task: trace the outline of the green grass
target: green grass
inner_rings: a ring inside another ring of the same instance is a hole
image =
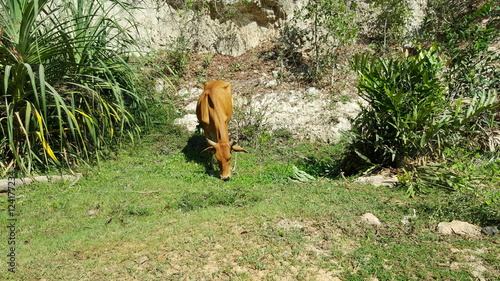
[[[198,154],[205,145],[201,136],[191,137],[181,130],[171,128],[168,135],[152,134],[133,145],[125,147],[98,167],[84,169],[82,178],[74,184],[70,182],[40,183],[19,188],[16,209],[19,213],[16,224],[16,274],[7,273],[7,230],[2,226],[0,234],[3,245],[0,254],[3,258],[0,279],[33,280],[212,280],[320,280],[337,277],[343,280],[364,280],[375,277],[379,280],[473,280],[472,268],[479,264],[487,269],[480,274],[489,281],[500,277],[499,236],[470,239],[456,236],[444,237],[435,233],[436,224],[443,215],[438,206],[446,203],[446,199],[437,200],[432,194],[408,200],[404,191],[397,188],[375,187],[324,178],[300,183],[289,180],[293,165],[318,175],[324,168],[328,153],[337,153],[333,147],[317,144],[279,145],[269,143],[250,150],[250,154],[236,155],[237,168],[230,182],[222,182],[217,177],[217,172],[206,171],[207,156]],[[380,228],[368,227],[358,223],[359,216],[366,212],[374,213],[384,223]],[[7,194],[1,194],[0,217],[4,225],[7,218]],[[400,224],[402,217],[411,213],[414,207],[418,216],[410,225]],[[304,161],[304,154],[310,161]]]

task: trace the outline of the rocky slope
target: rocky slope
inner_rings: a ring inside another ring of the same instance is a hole
[[[281,67],[279,60],[269,59],[274,52],[272,44],[267,43],[246,52],[242,55],[234,57],[229,55],[215,55],[211,58],[210,63],[203,62],[203,55],[194,55],[190,64],[187,68],[188,72],[177,93],[177,99],[181,100],[186,115],[176,120],[175,123],[184,126],[190,131],[194,131],[197,124],[195,112],[197,100],[202,91],[204,82],[217,79],[225,80],[233,84],[234,108],[233,119],[231,123],[232,135],[238,138],[238,131],[243,127],[257,127],[265,128],[271,131],[288,131],[295,139],[304,140],[316,140],[326,142],[335,142],[339,140],[341,132],[350,128],[349,118],[355,116],[359,109],[358,100],[354,86],[355,78],[352,72],[347,71],[338,77],[334,85],[324,84],[319,83],[314,85],[293,77],[291,73]]]
[[[138,23],[138,28],[134,32],[134,37],[140,39],[143,48],[149,48],[154,50],[164,48],[189,48],[195,52],[203,53],[207,52],[237,56],[260,45],[264,42],[279,38],[284,27],[292,25],[301,30],[310,28],[310,22],[296,19],[296,12],[302,10],[309,0],[203,0],[195,1],[173,0],[160,1],[156,0],[129,0],[128,2],[140,8],[128,11]],[[351,1],[356,3],[358,20],[362,24],[361,32],[366,34],[370,33],[374,26],[375,10],[371,6],[370,1],[363,0]],[[412,15],[407,26],[409,33],[421,24],[427,4],[427,0],[407,0],[410,6]]]

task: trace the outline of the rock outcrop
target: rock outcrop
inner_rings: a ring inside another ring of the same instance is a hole
[[[131,29],[135,38],[139,39],[142,49],[152,49],[171,48],[186,49],[199,53],[215,53],[238,56],[266,41],[279,38],[282,34],[283,28],[288,24],[292,24],[301,30],[310,28],[310,23],[301,19],[294,18],[297,12],[303,9],[309,0],[202,0],[194,1],[168,0],[164,1],[146,0],[141,1],[129,0],[130,3],[139,8],[127,11],[138,23],[137,28]],[[408,22],[407,27],[409,33],[417,29],[423,20],[427,0],[407,0],[413,15]],[[373,26],[372,22],[374,15],[368,1],[358,0],[356,6],[359,11],[359,22],[363,24],[360,32],[368,32]]]
[[[137,35],[143,47],[152,49],[171,48],[188,48],[195,52],[203,53],[208,52],[237,56],[267,40],[277,37],[282,23],[292,16],[295,10],[307,1],[275,0],[242,1],[238,0],[210,1],[190,1],[196,4],[189,5],[187,1],[178,1],[174,0],[164,1],[145,0],[135,3],[140,9],[129,11],[138,23]]]

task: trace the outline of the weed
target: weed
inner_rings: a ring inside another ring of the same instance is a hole
[[[272,134],[274,138],[279,140],[283,142],[287,142],[292,140],[293,134],[293,133],[290,129],[286,128],[279,128],[272,131]]]
[[[242,70],[243,68],[244,67],[240,64],[238,63],[234,63],[229,67],[231,67],[231,71],[233,72],[237,72]]]
[[[257,145],[265,143],[268,138],[269,140],[271,130],[270,126],[267,122],[267,118],[266,113],[268,112],[266,108],[259,110],[255,109],[255,107],[251,106],[252,101],[250,99],[246,99],[243,104],[234,107],[234,116],[232,122],[235,123],[235,131],[231,133],[235,138],[239,140],[246,141],[252,145]]]
[[[213,54],[205,54],[202,59],[202,67],[205,69],[209,68],[210,65],[213,57]]]
[[[188,47],[189,44],[185,38],[181,36],[178,39],[175,44],[172,44],[171,48],[164,53],[164,58],[171,72],[170,75],[179,78],[183,78],[187,72],[187,66],[191,58],[191,54]]]

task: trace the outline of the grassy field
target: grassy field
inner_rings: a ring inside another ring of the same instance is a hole
[[[2,258],[0,279],[29,280],[494,280],[500,277],[500,236],[475,238],[439,235],[434,230],[441,219],[453,219],[448,206],[450,195],[437,192],[409,200],[402,189],[361,185],[347,181],[321,178],[304,182],[292,182],[294,164],[303,170],[315,170],[300,163],[320,163],[335,151],[335,147],[312,143],[292,144],[286,140],[248,149],[251,153],[235,155],[237,168],[230,182],[221,182],[215,173],[206,170],[207,156],[198,154],[205,146],[201,136],[190,136],[174,127],[168,134],[150,134],[135,144],[120,150],[99,166],[82,169],[83,177],[76,182],[39,183],[18,188],[16,202],[15,273],[8,273],[9,231],[7,227],[1,227]],[[360,216],[368,211],[374,214],[383,222],[379,228],[359,223]],[[1,218],[4,225],[8,219],[7,194],[1,194]],[[402,217],[413,213],[414,208],[418,216],[409,224],[401,224]]]

